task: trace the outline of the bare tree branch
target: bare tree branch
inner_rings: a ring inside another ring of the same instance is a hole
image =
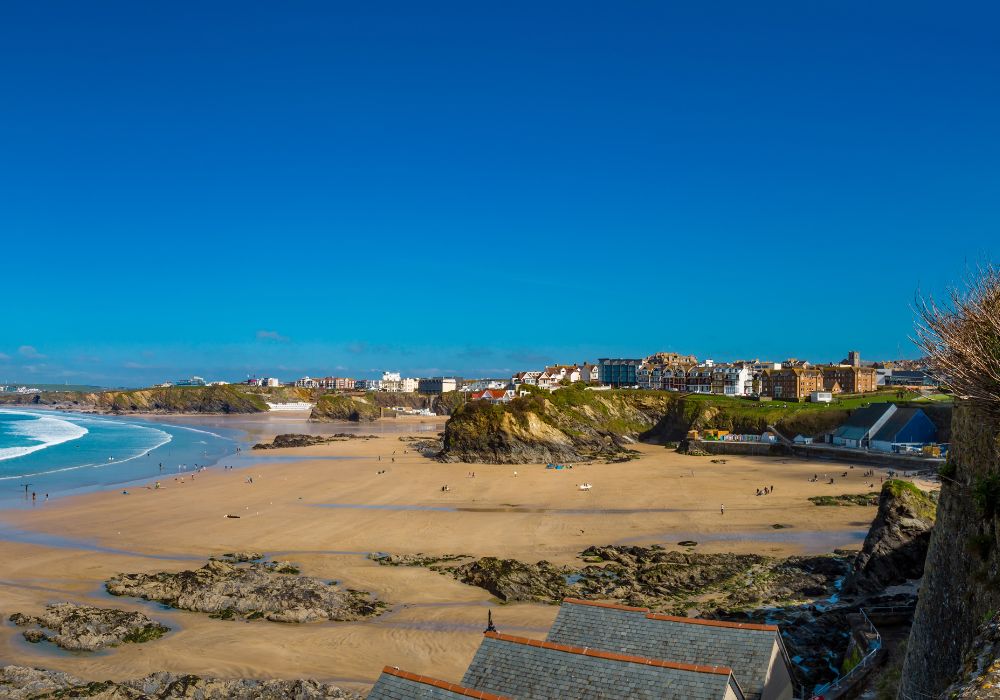
[[[968,276],[964,286],[950,289],[944,302],[939,302],[931,296],[917,298],[916,305],[915,343],[924,350],[929,359],[935,378],[954,392],[956,396],[992,410],[1000,410],[1000,270],[991,263],[980,267]]]

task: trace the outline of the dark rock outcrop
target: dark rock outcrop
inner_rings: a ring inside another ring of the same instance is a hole
[[[879,499],[878,511],[866,538],[861,552],[855,560],[852,572],[843,586],[846,593],[872,593],[921,577],[934,522],[936,503],[933,495],[920,491],[912,483],[893,479],[884,483]]]
[[[208,613],[223,619],[264,619],[277,622],[308,622],[322,620],[350,621],[380,614],[385,604],[373,600],[364,592],[340,589],[320,579],[296,575],[299,571],[285,562],[253,563],[242,566],[212,559],[203,568],[175,573],[163,572],[152,574],[120,574],[106,581],[107,591],[113,595],[130,596],[159,601],[176,608]]]
[[[355,439],[367,440],[375,438],[375,435],[359,435],[347,433],[337,433],[332,435],[281,434],[274,437],[271,443],[256,443],[251,449],[258,450],[305,447]]]
[[[361,695],[327,684],[311,680],[258,680],[246,679],[226,680],[160,672],[139,679],[122,681],[85,681],[64,672],[17,666],[0,667],[0,698],[11,700],[34,700],[38,698],[94,698],[98,700],[177,700],[181,699],[202,700],[361,700]]]
[[[704,607],[696,599],[712,601],[711,606],[729,609],[741,609],[788,600],[799,601],[825,595],[834,590],[836,581],[845,575],[850,565],[849,559],[837,556],[793,557],[782,559],[749,554],[704,554],[670,551],[657,547],[635,547],[610,545],[590,547],[580,554],[586,566],[559,566],[546,561],[534,563],[490,557],[476,559],[449,557],[375,555],[373,559],[384,565],[425,566],[449,575],[462,582],[482,588],[506,602],[523,601],[557,602],[567,596],[589,599],[615,599],[634,605],[685,612],[692,607]]]
[[[158,638],[168,631],[167,627],[138,612],[78,605],[68,602],[46,606],[44,614],[34,617],[17,612],[9,617],[10,621],[19,626],[32,627],[22,633],[29,642],[50,641],[62,648],[70,650],[95,651],[102,648],[116,646],[127,643],[140,643]]]

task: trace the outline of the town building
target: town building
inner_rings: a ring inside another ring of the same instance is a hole
[[[306,376],[299,379],[294,382],[294,386],[298,388],[315,389],[319,387],[318,381]]]
[[[824,389],[833,393],[850,393],[850,394],[871,392],[876,390],[878,385],[877,370],[871,367],[843,365],[822,366]]]
[[[936,387],[939,383],[928,370],[909,370],[893,369],[888,371],[884,383],[888,386]]]
[[[760,377],[760,391],[761,395],[783,400],[799,401],[804,399],[814,392],[824,390],[823,374],[821,370],[801,367],[783,367],[779,369],[764,369]]]
[[[505,389],[512,385],[512,383],[501,379],[480,379],[475,381],[464,382],[460,390],[466,392],[471,392],[482,391],[488,389]]]
[[[727,396],[747,396],[752,393],[753,385],[753,375],[748,365],[742,364],[727,364],[725,365],[718,365],[712,368],[712,393]]]
[[[472,392],[469,396],[470,400],[483,400],[493,404],[510,402],[515,397],[515,393],[514,389],[487,389],[477,392]]]
[[[195,376],[189,377],[191,378],[177,380],[174,384],[176,386],[206,386],[206,382],[203,377]]]
[[[523,385],[537,386],[539,377],[543,374],[541,371],[525,371],[514,374],[511,379],[511,384],[516,387],[525,384]]]
[[[687,373],[686,387],[686,391],[690,393],[701,393],[708,394],[712,393],[713,368],[704,365],[689,369]]]
[[[380,390],[384,392],[404,393],[412,393],[417,391],[418,387],[418,380],[414,378],[403,378],[399,372],[384,371],[380,381]]]
[[[382,391],[382,381],[377,379],[361,379],[355,381],[355,389],[362,391]]]
[[[728,667],[737,679],[744,695],[750,700],[792,698],[793,689],[788,656],[776,626],[695,619],[652,613],[649,609],[565,598],[546,639],[550,642],[612,651],[618,653],[698,665]]]
[[[456,391],[458,384],[456,378],[446,377],[436,377],[432,378],[422,378],[418,380],[417,390],[421,393],[427,393],[440,394],[442,393]]]
[[[655,698],[667,700],[791,700],[793,692],[789,658],[776,626],[695,619],[652,613],[649,609],[566,598],[545,641],[499,633],[491,622],[460,684],[449,683],[386,666],[369,695],[369,700],[480,698],[488,700],[562,700],[568,698]]]
[[[871,450],[886,452],[897,452],[921,448],[925,445],[937,442],[937,427],[921,408],[897,408],[888,419],[871,438],[870,445]]]
[[[853,411],[843,425],[838,428],[832,435],[832,444],[839,446],[864,449],[869,448],[872,437],[877,434],[897,410],[897,405],[890,403],[876,403]]]
[[[545,373],[550,375],[556,384],[566,381],[573,383],[578,382],[582,380],[582,374],[578,365],[555,365],[545,368]]]
[[[644,360],[638,359],[614,358],[600,358],[599,363],[599,380],[601,384],[616,387],[630,387],[638,385],[637,370]]]

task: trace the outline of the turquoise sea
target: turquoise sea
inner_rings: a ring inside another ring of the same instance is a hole
[[[190,427],[164,424],[148,420],[18,408],[0,410],[0,508],[44,502],[46,494],[52,498],[126,484],[162,474],[172,474],[214,464],[222,458],[235,452],[240,431],[214,427]]]

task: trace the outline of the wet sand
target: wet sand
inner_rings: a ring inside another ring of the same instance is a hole
[[[547,470],[544,465],[498,466],[436,463],[414,453],[398,433],[305,448],[242,454],[263,462],[229,471],[217,466],[195,476],[164,475],[159,491],[138,487],[53,501],[32,510],[0,512],[0,612],[5,620],[14,611],[33,613],[46,603],[65,600],[143,610],[175,630],[161,640],[94,655],[62,653],[44,645],[28,645],[9,622],[0,626],[0,662],[57,668],[90,679],[134,677],[161,670],[231,677],[311,677],[365,690],[386,664],[458,681],[479,643],[490,607],[500,630],[541,639],[557,613],[554,606],[539,604],[501,605],[487,593],[422,568],[382,567],[365,558],[371,552],[492,555],[572,564],[587,545],[612,543],[676,545],[679,540],[698,540],[697,552],[736,551],[782,555],[858,546],[876,510],[872,507],[816,507],[806,497],[869,492],[864,466],[727,456],[725,464],[713,464],[710,457],[688,457],[656,446],[639,446],[641,459],[621,464],[580,465],[571,470]],[[387,615],[365,622],[294,625],[224,621],[103,593],[102,580],[118,572],[177,570],[199,566],[208,556],[250,548],[297,563],[305,573],[373,592],[392,607]],[[835,485],[808,482],[813,473],[834,475]],[[774,494],[757,497],[756,488],[774,485]],[[576,489],[583,481],[594,484],[589,493]],[[427,425],[420,425],[413,436],[427,437]]]

